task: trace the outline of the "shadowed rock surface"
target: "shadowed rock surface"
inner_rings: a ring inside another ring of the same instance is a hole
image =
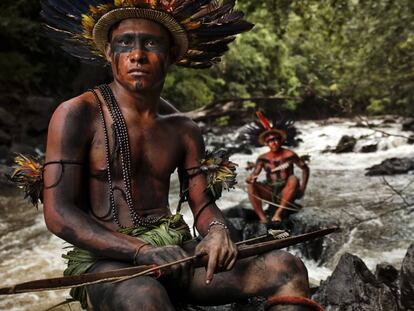
[[[320,288],[313,297],[317,301],[325,307],[329,306],[329,310],[334,311],[352,311],[356,310],[363,311],[376,311],[380,310],[395,311],[399,310],[397,297],[395,297],[391,289],[379,280],[371,273],[362,260],[355,256],[346,252],[341,258],[331,277],[321,283]]]
[[[379,164],[371,167],[367,169],[366,176],[389,175],[404,174],[410,171],[414,170],[414,159],[410,158],[391,158],[385,160]]]
[[[414,310],[414,243],[409,248],[405,257],[402,264],[400,281],[401,295],[401,304],[408,310]]]
[[[343,153],[352,152],[357,142],[357,140],[356,138],[352,136],[345,135],[343,136],[342,136],[336,147],[333,151],[335,153]]]

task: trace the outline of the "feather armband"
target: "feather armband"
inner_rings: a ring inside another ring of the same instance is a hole
[[[13,171],[11,175],[7,175],[8,179],[14,183],[20,188],[24,190],[25,198],[29,198],[30,201],[37,209],[39,201],[42,202],[43,196],[43,161],[39,160],[38,158],[27,155],[18,154],[14,160]]]
[[[200,169],[206,174],[208,185],[206,190],[211,192],[215,200],[221,197],[222,191],[224,187],[225,190],[229,190],[237,184],[236,177],[237,175],[236,170],[237,164],[229,160],[228,152],[223,149],[219,149],[215,151],[206,151],[206,157],[201,162]]]

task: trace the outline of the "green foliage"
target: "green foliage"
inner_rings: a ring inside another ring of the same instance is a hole
[[[191,70],[173,67],[166,81],[163,95],[181,110],[191,110],[218,100],[238,98],[272,97],[277,96],[287,98],[282,103],[265,105],[261,101],[262,108],[273,110],[281,108],[302,112],[307,101],[321,111],[334,107],[345,107],[353,112],[414,114],[414,0],[379,0],[375,1],[357,0],[238,0],[238,7],[246,13],[246,19],[255,24],[253,30],[238,37],[221,63],[208,70]],[[39,17],[40,6],[38,0],[4,0],[0,5],[0,38],[2,42],[0,50],[0,90],[13,90],[54,92],[60,90],[67,93],[79,69],[79,63],[66,55],[43,37]]]
[[[197,74],[197,80],[190,74],[180,75],[180,81],[184,81],[188,76],[190,81],[175,94],[184,104],[174,101],[173,92],[168,91],[165,95],[178,105],[186,109],[200,107],[207,98],[217,99],[240,97],[244,98],[280,95],[293,99],[285,101],[283,107],[290,110],[298,109],[299,97],[306,101],[309,94],[317,98],[316,103],[322,106],[346,107],[350,112],[389,113],[413,114],[414,64],[414,2],[410,0],[382,0],[374,1],[352,0],[303,0],[299,1],[281,0],[254,1],[240,0],[239,7],[247,13],[247,19],[256,25],[253,30],[239,37],[221,63],[211,70]],[[194,102],[194,88],[199,89],[203,99]],[[218,84],[207,83],[206,75],[221,80]],[[272,110],[272,106],[264,108]]]
[[[163,96],[169,99],[182,110],[189,110],[209,104],[215,99],[214,91],[224,84],[223,80],[213,78],[211,74],[198,70],[187,69],[172,67],[171,71],[167,76],[164,86]]]
[[[40,1],[34,0],[3,0],[0,5],[0,40],[1,44],[0,53],[0,91],[4,92],[45,93],[52,93],[56,95],[60,91],[64,93],[68,91],[71,82],[77,71],[78,66],[78,62],[68,57],[44,36],[40,18]]]

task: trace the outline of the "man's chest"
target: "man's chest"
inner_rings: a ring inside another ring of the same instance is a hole
[[[138,126],[133,125],[128,127],[128,143],[130,156],[131,172],[134,175],[150,175],[163,177],[171,174],[179,164],[179,162],[182,157],[182,150],[179,137],[172,131],[164,128],[141,128]],[[90,167],[92,171],[98,171],[105,170],[109,161],[112,168],[116,170],[121,169],[122,163],[122,153],[125,149],[120,148],[120,145],[125,145],[125,142],[121,142],[125,137],[118,137],[112,127],[108,132],[108,139],[105,139],[104,133],[97,132],[91,146],[90,159]]]
[[[270,157],[266,158],[263,162],[264,168],[267,172],[275,173],[276,172],[282,172],[288,170],[290,170],[293,165],[292,159],[288,157],[280,156],[272,156],[274,157]]]

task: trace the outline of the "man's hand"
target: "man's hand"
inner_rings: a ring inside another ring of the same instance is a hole
[[[181,247],[173,245],[159,247],[145,246],[140,250],[138,257],[136,259],[136,263],[139,265],[150,265],[154,264],[159,266],[179,260],[189,256]],[[177,264],[172,266],[166,271],[165,275],[173,277],[178,283],[181,288],[187,288],[192,278],[194,271],[193,267],[190,261],[185,263]]]
[[[251,184],[255,182],[258,176],[256,175],[249,175],[246,179],[246,183],[247,183]]]
[[[206,270],[206,284],[209,284],[213,278],[214,271],[215,273],[218,267],[219,270],[231,270],[236,262],[237,256],[237,248],[230,238],[228,230],[223,227],[219,225],[215,225],[211,227],[209,232],[200,243],[196,246],[195,254],[206,253],[208,254],[208,262]]]

